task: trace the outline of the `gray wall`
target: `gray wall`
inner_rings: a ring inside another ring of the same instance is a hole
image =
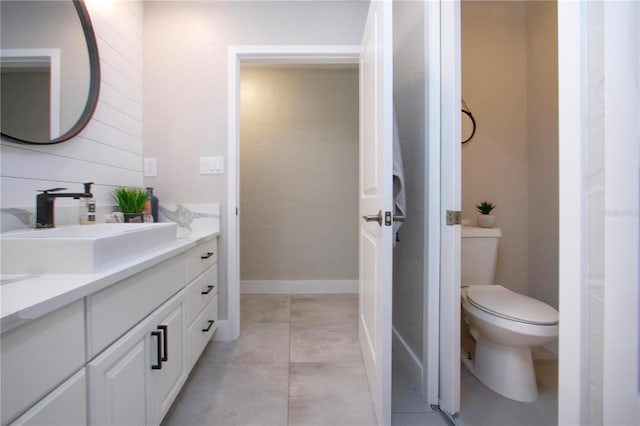
[[[241,190],[240,194],[241,248],[241,280],[358,280],[358,156],[359,108],[358,95],[359,77],[357,68],[316,68],[243,67],[241,74],[240,129],[241,141]]]
[[[529,1],[526,8],[527,24],[527,133],[528,155],[528,203],[529,209],[528,226],[528,294],[558,308],[558,73],[557,50],[557,7],[555,1]]]
[[[425,250],[426,241],[425,228],[426,215],[425,210],[425,201],[427,197],[425,182],[426,165],[425,160],[425,109],[424,6],[422,2],[400,1],[394,3],[394,97],[405,175],[407,207],[406,220],[399,232],[399,241],[394,249],[393,306],[393,327],[420,360],[423,355],[423,315],[426,315],[423,299],[425,288],[426,265]]]
[[[528,294],[558,308],[558,174],[557,31],[556,5],[553,1],[503,2],[485,1],[463,1],[461,9],[462,19],[462,93],[477,122],[477,133],[473,140],[462,147],[462,186],[463,216],[475,222],[475,204],[485,199],[496,202],[497,227],[503,230],[500,249],[496,282],[523,294]]]
[[[463,1],[461,5],[462,96],[471,110],[477,123],[477,131],[473,139],[462,147],[462,216],[471,220],[475,225],[477,214],[474,206],[485,199],[496,204],[497,227],[503,230],[496,274],[496,282],[520,293],[527,294],[528,267],[527,254],[528,214],[527,80],[526,2]]]

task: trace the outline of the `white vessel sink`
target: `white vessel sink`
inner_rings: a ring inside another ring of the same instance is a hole
[[[176,223],[109,223],[111,224],[77,225],[48,229],[36,229],[1,234],[2,274],[79,274],[96,273],[114,266],[122,262],[152,251],[163,245],[176,240],[177,228]]]

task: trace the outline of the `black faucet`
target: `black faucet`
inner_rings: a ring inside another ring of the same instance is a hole
[[[68,188],[56,188],[45,190],[39,190],[42,192],[36,196],[36,228],[54,228],[54,203],[56,198],[72,198],[76,199],[85,198],[92,198],[91,188],[92,182],[84,183],[84,193],[57,193],[57,191],[65,190]]]

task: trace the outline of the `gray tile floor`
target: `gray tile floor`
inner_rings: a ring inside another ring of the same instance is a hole
[[[164,421],[163,425],[259,425],[263,426],[280,425],[374,425],[375,418],[357,336],[357,295],[241,295],[241,336],[236,342],[215,342],[208,345]],[[486,388],[461,367],[461,413],[454,419],[459,426],[508,425],[555,425],[557,409],[557,359],[540,350],[533,353],[541,395],[536,403],[526,404],[508,400]],[[392,426],[446,426],[444,419],[424,402],[419,391],[400,362],[394,359],[392,393]]]
[[[392,426],[447,426],[447,424],[441,416],[439,412],[433,411],[427,403],[423,400],[422,395],[418,388],[411,379],[409,374],[401,363],[394,358],[392,365]]]
[[[375,424],[375,417],[359,346],[357,321],[358,295],[241,295],[241,336],[236,342],[214,342],[208,345],[163,423],[163,425],[360,425],[367,426]]]

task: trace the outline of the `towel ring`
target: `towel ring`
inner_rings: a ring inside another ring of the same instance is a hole
[[[470,136],[465,139],[462,140],[462,144],[464,144],[468,142],[472,139],[475,134],[476,130],[476,122],[472,114],[469,109],[464,100],[462,100],[462,105],[463,107],[461,111],[468,116],[471,121],[472,126],[472,130]]]

